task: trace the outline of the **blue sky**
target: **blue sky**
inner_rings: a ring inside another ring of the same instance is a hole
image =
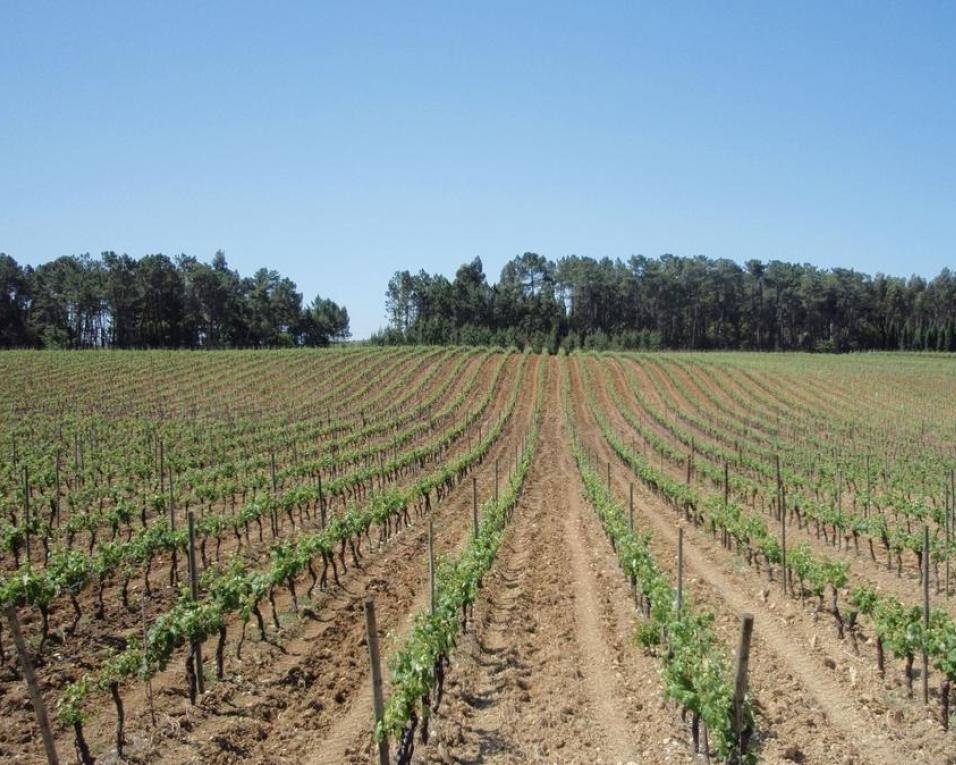
[[[135,255],[185,252],[207,260],[219,247],[243,274],[265,265],[294,279],[309,301],[317,292],[348,305],[357,338],[384,324],[384,286],[397,268],[453,273],[459,264],[479,255],[493,280],[506,260],[529,249],[547,255],[703,254],[736,259],[773,258],[905,275],[932,275],[956,262],[956,10],[955,3],[301,3],[20,3],[0,4],[0,250],[33,264],[65,254],[114,250]]]

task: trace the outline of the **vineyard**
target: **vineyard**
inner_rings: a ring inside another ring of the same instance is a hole
[[[188,352],[9,352],[0,361],[0,763],[80,762],[233,763],[846,763],[956,763],[956,689],[956,365],[945,355],[871,354],[853,356],[589,353],[551,356],[486,348],[355,348],[328,350]]]

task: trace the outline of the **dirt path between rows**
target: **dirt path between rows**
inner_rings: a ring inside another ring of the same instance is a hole
[[[278,746],[275,740],[256,750],[257,755],[269,755],[272,761],[291,761],[319,765],[363,764],[371,761],[373,754],[372,733],[373,705],[364,634],[364,620],[353,624],[352,640],[359,651],[350,665],[353,683],[352,697],[346,708],[332,719],[328,727],[319,729],[305,738],[291,734],[281,736],[289,740],[289,746]],[[426,557],[421,554],[427,535],[423,527],[417,535],[417,552],[388,565],[374,589],[383,659],[385,663],[412,626],[415,615],[426,607],[428,594]],[[531,360],[526,367],[518,411],[487,459],[472,472],[479,484],[479,502],[487,499],[492,491],[495,459],[503,466],[509,463],[510,455],[527,433],[535,401],[534,394],[538,360]],[[465,480],[441,505],[441,513],[436,513],[435,541],[437,556],[459,551],[467,541],[472,497],[471,480]],[[294,726],[309,707],[296,702],[284,717]],[[409,586],[409,580],[398,575],[402,568],[415,568],[415,585]],[[500,480],[505,482],[509,471],[502,466]],[[388,689],[388,674],[386,669],[386,693]],[[289,760],[290,750],[296,755]],[[361,607],[356,600],[356,611]]]
[[[422,555],[427,537],[427,523],[417,520],[397,534],[381,549],[365,552],[360,566],[349,565],[348,573],[342,575],[342,586],[316,593],[311,603],[303,596],[309,579],[300,585],[301,606],[311,608],[315,616],[293,617],[287,591],[276,591],[282,628],[277,634],[270,621],[269,632],[280,647],[258,641],[254,624],[250,625],[241,663],[235,663],[235,635],[227,644],[227,677],[223,683],[210,682],[207,694],[195,708],[183,703],[175,683],[168,689],[172,696],[157,705],[169,713],[160,715],[159,727],[149,738],[129,747],[135,754],[151,762],[199,762],[208,763],[271,762],[300,763],[320,752],[328,763],[367,762],[360,752],[371,743],[371,702],[367,690],[368,670],[361,602],[367,593],[376,598],[384,655],[392,644],[386,633],[401,631],[425,589],[427,565]],[[470,519],[472,474],[477,477],[482,498],[490,492],[495,461],[500,459],[503,481],[514,452],[526,432],[533,403],[535,360],[529,360],[516,411],[485,459],[433,509],[436,552],[440,554],[454,548],[465,534]],[[482,423],[488,428],[514,389],[517,358]],[[133,698],[126,715],[139,718],[128,730],[149,731],[143,699]]]
[[[643,655],[633,643],[634,618],[633,599],[589,506],[585,503],[564,428],[558,360],[552,360],[539,449],[498,559],[475,606],[476,623],[456,648],[447,682],[446,697],[433,720],[431,742],[418,753],[420,761],[432,763],[558,763],[564,764],[691,763],[690,751],[678,739],[678,727],[672,714],[663,708],[656,660]]]
[[[633,638],[639,618],[633,596],[591,506],[584,500],[565,425],[561,364],[570,363],[574,426],[602,471],[609,465],[612,492],[624,503],[633,481],[639,526],[653,531],[652,550],[663,570],[674,573],[678,519],[671,507],[640,484],[612,452],[588,409],[579,365],[588,363],[597,401],[615,432],[632,440],[633,431],[610,398],[610,384],[633,406],[622,363],[615,363],[608,382],[595,361],[530,358],[515,415],[485,459],[433,509],[437,553],[451,553],[466,544],[471,522],[471,476],[477,476],[480,499],[490,495],[495,461],[500,459],[502,483],[531,418],[536,364],[549,365],[539,447],[497,559],[475,604],[474,618],[452,654],[444,697],[432,720],[430,743],[417,745],[415,764],[685,765],[694,761],[687,726],[663,699],[659,658],[639,650]],[[417,519],[381,546],[367,551],[334,588],[301,599],[311,611],[294,617],[287,593],[278,592],[281,628],[267,627],[280,646],[259,642],[251,625],[241,661],[235,655],[238,626],[230,624],[224,682],[210,681],[207,695],[193,708],[183,699],[180,663],[154,681],[159,726],[151,728],[143,690],[128,694],[129,762],[366,765],[373,762],[371,697],[362,608],[367,593],[375,596],[384,659],[391,655],[427,601],[426,524]],[[716,614],[715,630],[728,654],[734,645],[741,611],[757,614],[750,675],[757,706],[759,762],[857,765],[956,763],[956,749],[932,717],[934,709],[901,698],[899,662],[889,662],[886,682],[876,677],[872,647],[861,642],[859,654],[833,635],[833,625],[772,585],[702,531],[685,525],[685,592],[693,603]],[[651,401],[690,404],[661,374],[635,367],[637,384]],[[88,726],[102,764],[118,761],[108,750],[114,712],[107,701]],[[481,425],[490,426],[513,387],[507,374]],[[27,729],[18,753],[4,762],[38,762]],[[8,705],[12,715],[26,716],[25,694]],[[70,736],[59,737],[61,757],[69,761]],[[466,448],[474,426],[444,458]],[[663,469],[679,480],[683,471],[668,461]],[[666,395],[657,395],[651,381],[659,377]],[[675,445],[674,436],[655,424],[654,429]]]
[[[777,587],[765,585],[766,579],[748,569],[740,570],[733,555],[723,550],[702,530],[687,526],[684,547],[685,577],[696,590],[695,601],[719,613],[727,640],[733,640],[733,625],[725,623],[744,611],[756,614],[755,645],[752,653],[751,682],[758,690],[758,701],[767,705],[769,714],[759,723],[769,727],[769,735],[761,761],[778,761],[788,746],[797,746],[806,762],[850,762],[886,765],[908,758],[911,762],[935,762],[945,748],[944,738],[921,709],[903,711],[890,694],[881,702],[877,685],[869,692],[855,680],[846,681],[845,674],[870,677],[869,661],[850,656],[848,648],[829,636],[830,628],[817,629],[796,602],[777,600]],[[586,397],[580,375],[572,362],[573,393],[581,435],[603,464],[610,459],[617,496],[624,497],[632,477],[610,449],[590,415],[586,413]],[[657,554],[663,542],[665,551],[676,549],[678,524],[672,510],[641,485],[635,482],[638,512],[655,536],[655,552],[659,561],[669,569],[667,554]],[[599,404],[607,412],[615,412],[605,389],[595,386]],[[903,747],[900,743],[901,731],[908,731],[914,747]],[[627,429],[616,413],[610,416],[618,429]],[[787,693],[798,695],[788,700]]]
[[[861,538],[858,550],[842,544],[838,547],[820,538],[819,534],[814,534],[809,519],[803,528],[792,519],[788,526],[788,539],[791,546],[803,543],[809,544],[812,549],[828,558],[842,560],[851,565],[851,581],[858,577],[886,592],[894,594],[905,602],[918,603],[922,597],[921,577],[914,556],[908,553],[904,557],[902,577],[896,573],[896,561],[888,568],[885,561],[885,548],[880,540],[872,540],[876,561],[868,552],[867,537]],[[694,412],[694,405],[661,373],[661,378],[668,392],[669,404],[685,411]],[[956,615],[956,603],[950,601],[939,587],[940,576],[930,574],[934,589],[933,596],[933,606],[945,609],[952,615]],[[681,427],[693,435],[697,442],[717,444],[716,440],[688,423],[682,423]],[[706,494],[714,494],[719,491],[709,480],[699,475],[695,475],[695,482]],[[667,472],[673,479],[683,480],[684,471],[668,463]],[[662,436],[673,446],[680,448],[684,446],[668,431],[663,431]],[[762,516],[772,523],[770,512],[762,513],[754,504],[749,511],[758,517]],[[621,432],[631,433],[627,426]],[[704,455],[698,459],[708,460]],[[612,413],[616,419],[618,413]]]

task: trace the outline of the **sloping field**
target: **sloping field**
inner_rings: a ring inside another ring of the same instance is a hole
[[[0,357],[0,599],[23,633],[62,762],[377,763],[374,706],[363,602],[373,598],[384,671],[384,718],[379,728],[393,763],[682,763],[696,760],[874,764],[956,762],[949,704],[956,675],[956,576],[952,493],[956,451],[956,359],[939,355],[582,354],[552,357],[484,349],[354,349],[328,351],[9,353]],[[0,763],[43,763],[47,758],[7,617],[0,632]],[[735,655],[744,612],[754,615],[746,699],[735,707]],[[433,595],[428,547],[435,555]]]

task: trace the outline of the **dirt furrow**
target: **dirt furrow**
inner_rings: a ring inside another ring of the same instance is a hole
[[[917,560],[908,552],[903,557],[902,576],[896,573],[897,565],[895,560],[887,567],[885,548],[880,540],[872,540],[873,557],[869,552],[868,538],[863,538],[858,549],[852,549],[842,544],[839,548],[811,531],[811,522],[809,518],[805,527],[798,527],[793,521],[787,526],[788,544],[792,546],[802,543],[808,544],[810,548],[828,558],[842,560],[850,564],[853,580],[860,579],[909,603],[920,603],[922,596],[921,578]],[[956,603],[946,598],[939,581],[939,566],[931,576],[933,584],[934,606],[942,607],[952,614],[956,614]],[[683,394],[665,380],[667,386],[670,406],[686,411],[693,411],[692,405]],[[619,423],[622,433],[632,433],[632,429],[619,415],[613,402],[608,398],[603,401],[610,416]],[[708,435],[689,423],[683,422],[680,426],[693,435],[700,443],[713,442]],[[669,463],[666,467],[671,478],[683,480],[683,470]],[[704,478],[697,482],[705,492],[712,493],[717,491],[708,479]],[[666,439],[673,447],[683,446],[670,431],[664,431]],[[592,369],[592,380],[603,382],[599,370]],[[752,507],[751,512],[761,516],[756,507]],[[702,455],[697,459],[708,459]]]
[[[350,652],[341,657],[335,646],[350,634],[347,625],[361,624],[361,601],[366,589],[401,603],[409,590],[418,590],[420,575],[412,581],[400,571],[410,568],[417,552],[424,548],[425,524],[417,523],[390,542],[384,550],[365,555],[358,568],[349,563],[349,573],[342,578],[344,589],[316,593],[313,603],[304,602],[318,618],[295,619],[287,591],[276,591],[282,629],[277,645],[259,642],[254,620],[249,624],[241,660],[235,654],[240,624],[231,625],[226,650],[226,681],[219,683],[209,679],[211,668],[207,665],[207,693],[198,707],[190,707],[183,697],[179,660],[153,681],[159,729],[151,725],[145,689],[138,685],[124,692],[130,753],[160,762],[204,761],[237,762],[247,756],[252,741],[269,736],[280,713],[286,707],[289,690],[329,678],[321,710],[313,710],[306,718],[320,722],[336,717],[355,683],[335,674],[341,666],[365,668]],[[443,551],[448,535],[465,528],[465,508],[470,506],[471,488],[468,480],[435,508],[437,550]],[[531,394],[524,390],[512,419],[478,471],[492,472],[495,458],[506,464],[528,425]],[[514,389],[517,356],[499,385],[494,402],[481,422],[488,429]],[[111,706],[91,719],[86,732],[91,741],[110,740],[115,715]],[[60,747],[67,752],[71,747],[71,734],[62,735]],[[315,652],[332,653],[328,661],[316,661]],[[450,454],[467,447],[467,433]],[[301,658],[316,667],[295,667]],[[307,577],[299,592],[300,598],[308,585]],[[357,647],[363,638],[361,634],[353,641]],[[207,655],[214,649],[213,641],[207,646]],[[270,621],[269,628],[275,641],[275,631]],[[480,479],[490,486],[490,479]]]
[[[387,658],[427,596],[425,548],[427,525],[418,521],[400,534],[401,542],[389,555],[372,557],[356,579],[348,582],[338,606],[319,609],[323,622],[313,625],[305,623],[287,644],[288,657],[276,657],[264,680],[283,687],[276,713],[250,743],[245,726],[235,725],[231,735],[247,742],[246,752],[254,761],[336,763],[367,763],[372,742],[372,709],[362,606],[366,594],[375,598],[383,658]],[[437,506],[433,514],[436,554],[441,555],[461,547],[469,528],[472,493],[470,476]],[[487,497],[492,490],[495,459],[504,466],[527,430],[533,405],[533,385],[523,385],[518,407],[505,432],[483,463],[472,473],[481,488],[479,498]],[[535,362],[529,362],[524,380],[533,380]],[[217,750],[207,747],[203,761]],[[235,762],[241,758],[229,757],[221,762]]]
[[[633,601],[591,510],[582,498],[580,481],[563,430],[559,371],[553,359],[539,450],[499,558],[476,605],[476,625],[457,647],[447,681],[446,697],[433,720],[433,736],[422,757],[425,762],[558,763],[690,762],[688,754],[677,742],[676,725],[661,708],[656,661],[638,652],[633,641]]]
[[[694,600],[715,611],[728,645],[734,645],[738,614],[747,611],[756,614],[755,647],[752,654],[751,681],[761,706],[758,724],[762,729],[762,761],[777,762],[793,746],[807,762],[857,762],[888,763],[905,756],[915,763],[938,762],[947,745],[928,708],[916,707],[893,690],[882,692],[871,657],[852,654],[848,642],[837,640],[829,624],[816,625],[816,618],[796,602],[779,594],[779,582],[771,584],[713,541],[706,533],[691,526],[685,530],[685,575],[695,592]],[[613,484],[618,495],[625,498],[632,475],[611,451],[586,407],[585,393],[579,372],[572,363],[573,394],[581,436],[602,462],[611,461]],[[636,505],[640,516],[655,535],[655,546],[662,549],[658,561],[673,560],[679,522],[671,509],[635,480]],[[916,752],[899,745],[904,733]],[[598,402],[607,409],[606,392]]]

